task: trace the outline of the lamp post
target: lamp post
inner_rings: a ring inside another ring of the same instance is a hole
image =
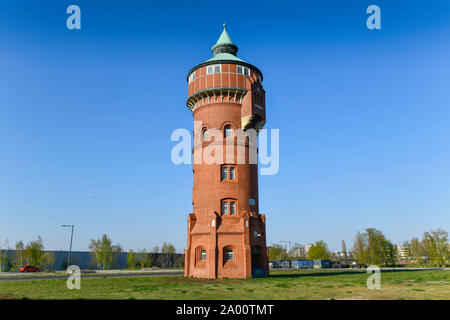
[[[71,233],[70,248],[68,258],[68,266],[70,266],[70,262],[71,254],[72,245],[73,235],[74,225],[62,225],[62,227],[67,227],[71,228]]]
[[[289,243],[289,253],[291,250],[291,241],[287,240],[283,240],[279,242]],[[286,252],[287,250],[286,246],[285,244]]]

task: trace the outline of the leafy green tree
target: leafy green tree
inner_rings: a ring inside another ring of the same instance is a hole
[[[127,264],[129,269],[135,269],[137,264],[135,256],[133,250],[130,249],[127,256]]]
[[[91,239],[91,242],[89,246],[91,253],[92,257],[93,257],[98,269],[103,269],[101,270],[109,269],[113,268],[117,262],[118,255],[123,251],[120,245],[113,245],[111,240],[105,233],[100,240]]]
[[[33,265],[40,267],[41,267],[42,263],[42,258],[44,254],[43,249],[44,251],[44,246],[42,238],[38,235],[38,239],[30,242],[26,245],[24,253],[24,259],[26,262],[26,264]]]
[[[330,253],[328,249],[328,245],[322,240],[319,240],[310,246],[308,250],[307,255],[308,259],[313,260],[325,260],[330,259]]]
[[[405,247],[408,263],[417,266],[419,266],[423,264],[424,259],[426,256],[424,245],[416,236],[409,241],[406,241],[403,245],[404,249]]]
[[[354,244],[353,251],[357,257],[359,264],[376,265],[395,264],[397,260],[397,250],[396,246],[386,239],[382,232],[374,228],[369,228],[362,234],[358,231]]]
[[[48,251],[44,253],[42,257],[42,269],[46,271],[52,271],[55,264],[56,259],[54,253],[50,251]]]
[[[268,247],[269,259],[269,261],[282,260],[288,259],[288,255],[285,248],[282,246],[277,244],[273,244],[273,245]]]
[[[423,238],[422,242],[425,254],[430,264],[438,267],[445,266],[450,256],[449,244],[448,239],[448,232],[441,229],[433,230],[429,232],[425,232]]]
[[[138,250],[138,262],[140,266],[141,269],[143,269],[147,266],[148,262],[148,254],[145,248],[141,248],[143,249]]]
[[[25,248],[24,244],[21,240],[16,242],[15,247],[14,262],[14,266],[19,269],[23,264],[24,256],[24,252]]]
[[[368,246],[366,237],[358,231],[354,241],[353,252],[355,255],[357,259],[358,264],[367,264],[367,249],[366,249]]]

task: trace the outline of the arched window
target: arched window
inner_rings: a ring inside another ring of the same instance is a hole
[[[225,138],[230,137],[232,136],[233,132],[233,130],[231,126],[230,125],[226,125],[228,126],[225,126],[224,131],[224,136]]]
[[[202,136],[203,140],[208,140],[209,136],[209,130],[205,128],[204,130],[203,128]]]

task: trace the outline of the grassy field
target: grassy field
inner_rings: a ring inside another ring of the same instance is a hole
[[[212,299],[217,300],[244,299],[392,299],[450,299],[450,271],[441,270],[425,271],[386,271],[381,273],[381,289],[368,290],[366,286],[366,281],[369,275],[362,271],[341,271],[337,270],[329,271],[307,270],[303,271],[273,272],[269,278],[249,279],[234,279],[205,280],[186,278],[179,276],[156,277],[116,278],[91,278],[81,279],[81,290],[67,290],[64,280],[45,280],[14,282],[0,282],[0,299],[177,299],[183,300],[194,299]]]

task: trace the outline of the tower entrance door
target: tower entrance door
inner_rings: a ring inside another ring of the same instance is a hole
[[[253,246],[251,249],[251,255],[252,273],[252,277],[265,277],[266,275],[266,271],[264,267],[262,252],[262,250],[260,246]]]
[[[261,247],[257,246],[253,246],[251,250],[251,258],[252,268],[262,268],[263,266],[261,252]]]

